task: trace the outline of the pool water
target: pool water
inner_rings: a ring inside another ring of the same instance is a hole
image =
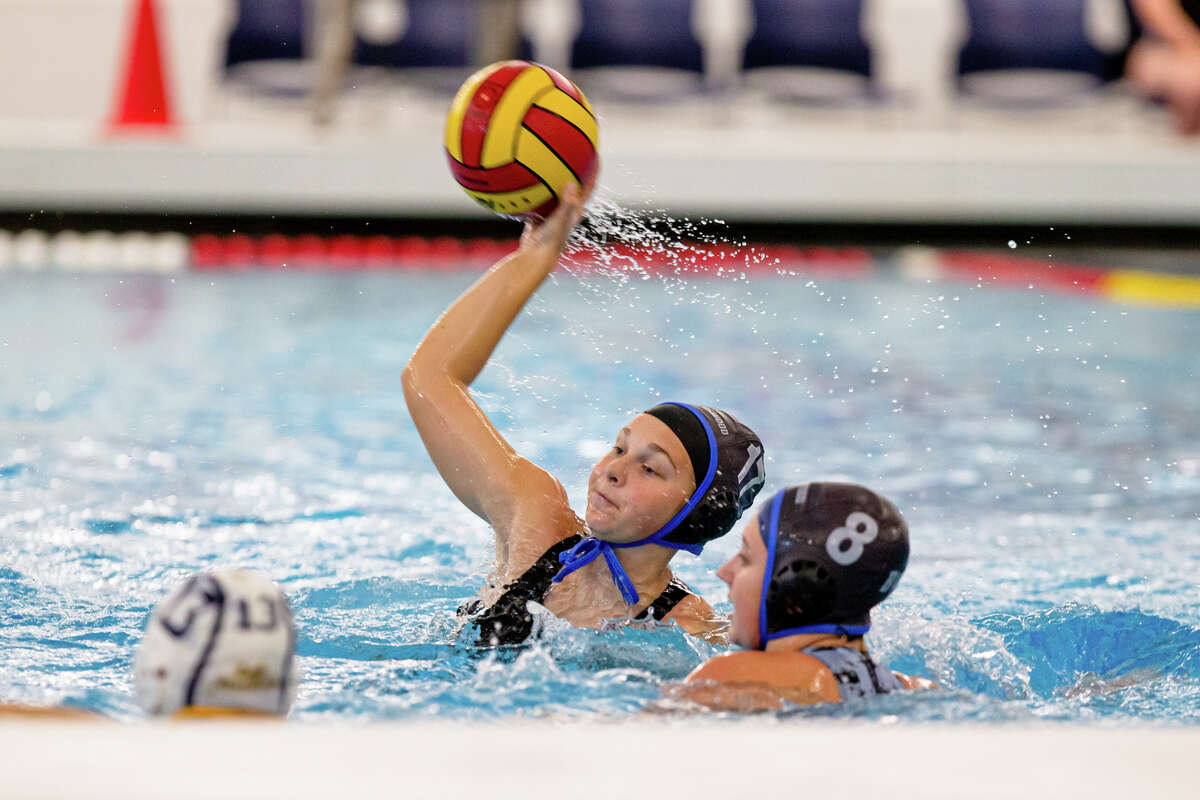
[[[555,274],[522,315],[475,386],[482,405],[519,450],[558,475],[579,508],[589,467],[632,413],[671,397],[726,407],[760,432],[767,446],[768,493],[786,484],[831,478],[864,482],[896,500],[911,523],[913,558],[898,591],[876,614],[868,643],[880,661],[937,680],[946,691],[792,711],[792,715],[928,720],[1077,720],[1200,723],[1200,385],[1196,371],[1200,312],[1123,307],[1087,297],[905,279],[886,269],[863,281],[802,274],[653,275],[613,268]],[[454,622],[454,609],[481,584],[490,562],[491,531],[456,502],[431,466],[404,408],[399,373],[426,327],[475,276],[467,273],[252,273],[166,276],[0,275],[0,700],[62,702],[135,718],[129,677],[132,655],[149,610],[172,584],[193,571],[216,566],[252,567],[278,580],[295,605],[303,678],[294,716],[300,719],[607,717],[672,706],[660,692],[717,649],[672,630],[574,630],[551,618],[539,643],[510,653],[478,653]],[[738,546],[730,535],[696,559],[681,553],[675,562],[682,577],[724,611],[730,606],[714,571]]]

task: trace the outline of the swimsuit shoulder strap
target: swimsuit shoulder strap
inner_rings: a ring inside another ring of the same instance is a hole
[[[673,610],[676,605],[692,593],[689,587],[679,577],[673,577],[660,595],[643,611],[634,619],[643,620],[651,616],[656,620],[660,621]]]
[[[883,694],[904,689],[903,685],[890,670],[877,665],[869,655],[861,650],[851,647],[810,647],[800,651],[815,658],[824,664],[833,674],[837,680],[843,700],[852,697],[862,697],[873,694]]]
[[[540,602],[544,599],[554,576],[561,568],[559,555],[577,544],[584,538],[581,534],[576,533],[561,540],[546,550],[541,557],[505,589],[505,595],[518,594],[524,599]]]
[[[480,635],[477,645],[483,647],[493,644],[516,644],[524,641],[532,631],[534,621],[526,606],[528,601],[542,602],[551,584],[551,580],[560,568],[559,554],[569,549],[584,538],[580,533],[565,538],[552,546],[516,580],[506,586],[502,594],[492,605],[485,609],[478,598],[460,607],[459,614],[470,618],[479,627]]]

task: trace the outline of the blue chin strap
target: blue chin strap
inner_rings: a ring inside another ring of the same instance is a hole
[[[821,633],[848,636],[861,636],[868,632],[870,625],[848,625],[829,623],[799,626],[768,633],[767,616],[767,598],[771,575],[774,571],[779,520],[783,498],[787,490],[780,490],[772,499],[768,508],[766,521],[761,514],[758,521],[760,534],[767,549],[767,558],[763,576],[759,613],[759,637],[758,650],[764,650],[769,641],[793,635]]]
[[[696,416],[706,433],[710,456],[706,474],[684,506],[661,528],[646,538],[628,543],[610,543],[589,535],[570,549],[560,554],[559,559],[563,566],[551,580],[555,583],[561,582],[564,578],[603,555],[614,583],[620,591],[626,604],[635,605],[639,600],[639,595],[614,550],[653,544],[701,555],[703,544],[686,544],[664,541],[666,537],[680,525],[700,502],[710,488],[716,472],[717,452],[715,435],[707,420],[699,410],[688,404],[674,402],[670,404],[686,409]]]

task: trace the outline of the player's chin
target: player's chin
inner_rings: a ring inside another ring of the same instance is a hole
[[[592,535],[602,538],[612,530],[613,520],[605,512],[589,502],[585,512],[585,520]]]
[[[746,648],[753,648],[758,642],[748,640],[752,637],[747,635],[746,631],[741,630],[735,613],[731,612],[729,616],[729,623],[728,634],[730,644]]]

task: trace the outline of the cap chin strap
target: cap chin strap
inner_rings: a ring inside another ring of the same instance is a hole
[[[627,543],[610,543],[591,536],[586,537],[568,550],[559,554],[559,559],[563,566],[551,581],[558,584],[567,576],[590,563],[602,555],[607,565],[613,581],[627,605],[634,605],[638,603],[640,596],[635,586],[622,565],[614,549],[636,547],[648,544],[658,544],[664,547],[683,550],[698,556],[702,550],[702,545],[688,545],[662,541],[660,536],[666,534],[661,531],[644,539]]]
[[[679,526],[703,499],[714,479],[717,463],[717,449],[715,436],[708,421],[698,409],[685,403],[671,402],[693,413],[701,423],[707,435],[710,455],[707,472],[685,505],[661,528],[646,538],[626,543],[610,543],[589,535],[570,549],[558,555],[563,566],[551,581],[555,583],[561,582],[564,578],[603,555],[614,582],[627,605],[635,605],[639,600],[639,595],[633,582],[629,577],[614,550],[654,544],[700,556],[703,544],[688,544],[666,541],[665,538]]]

